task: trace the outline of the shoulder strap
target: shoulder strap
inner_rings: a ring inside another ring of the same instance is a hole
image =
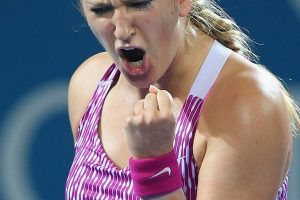
[[[118,74],[119,76],[119,71],[115,64],[113,63],[108,69],[105,73],[101,79],[101,81],[107,81],[114,80],[114,79]]]
[[[198,73],[190,91],[189,95],[197,96],[201,98],[203,100],[212,86],[221,70],[227,59],[232,51],[231,49],[227,48],[220,43],[216,40],[215,40],[202,66]]]

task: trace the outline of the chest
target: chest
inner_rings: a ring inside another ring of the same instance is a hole
[[[98,135],[101,140],[104,150],[107,155],[117,167],[122,168],[128,166],[128,160],[131,155],[129,149],[127,145],[126,136],[124,130],[126,120],[131,112],[132,114],[135,103],[140,98],[136,98],[120,95],[112,92],[108,94],[103,105],[101,115],[100,115]],[[202,161],[204,157],[206,148],[206,139],[200,131],[205,130],[205,120],[198,120],[202,123],[197,123],[195,132],[190,134],[195,135],[193,141],[192,153],[195,159],[197,166],[201,166]]]
[[[107,155],[117,167],[122,168],[128,166],[128,161],[131,155],[129,149],[127,145],[126,136],[124,130],[126,120],[130,113],[133,111],[134,103],[137,100],[132,97],[121,92],[122,93],[112,91],[108,93],[103,104],[98,127],[98,135],[101,140],[102,144],[104,150]]]

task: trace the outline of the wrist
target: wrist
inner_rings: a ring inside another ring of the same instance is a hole
[[[132,153],[132,156],[131,156],[133,160],[146,160],[158,158],[163,157],[168,154],[174,149],[172,148],[168,148],[166,149],[162,149],[158,151],[157,150],[155,151],[150,151],[139,153],[141,152],[137,153]]]
[[[131,172],[131,176],[133,181],[133,185],[134,191],[137,195],[142,197],[152,195],[158,195],[174,191],[182,187],[182,182],[181,173],[178,165],[177,158],[173,149],[170,152],[164,155],[158,157],[152,158],[141,159],[139,160],[132,158],[129,160],[129,164]]]

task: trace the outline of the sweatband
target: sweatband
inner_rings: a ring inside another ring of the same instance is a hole
[[[182,187],[183,183],[182,182],[182,178],[175,153],[173,149],[171,152],[160,157],[143,159],[139,160],[135,160],[132,158],[129,159],[129,165],[130,169],[131,177],[133,181],[133,187],[134,193],[141,197],[154,195],[158,195],[171,192],[176,190]]]

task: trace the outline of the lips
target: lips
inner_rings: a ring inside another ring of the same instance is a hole
[[[146,73],[149,69],[148,59],[147,58],[146,53],[143,49],[134,47],[127,47],[125,48],[120,48],[118,49],[118,53],[121,58],[121,61],[125,72],[130,75],[133,76],[142,75]]]
[[[122,63],[124,71],[128,74],[132,76],[142,75],[149,71],[149,67],[148,60],[145,55],[142,60],[135,62],[129,62],[125,59],[122,59]]]

